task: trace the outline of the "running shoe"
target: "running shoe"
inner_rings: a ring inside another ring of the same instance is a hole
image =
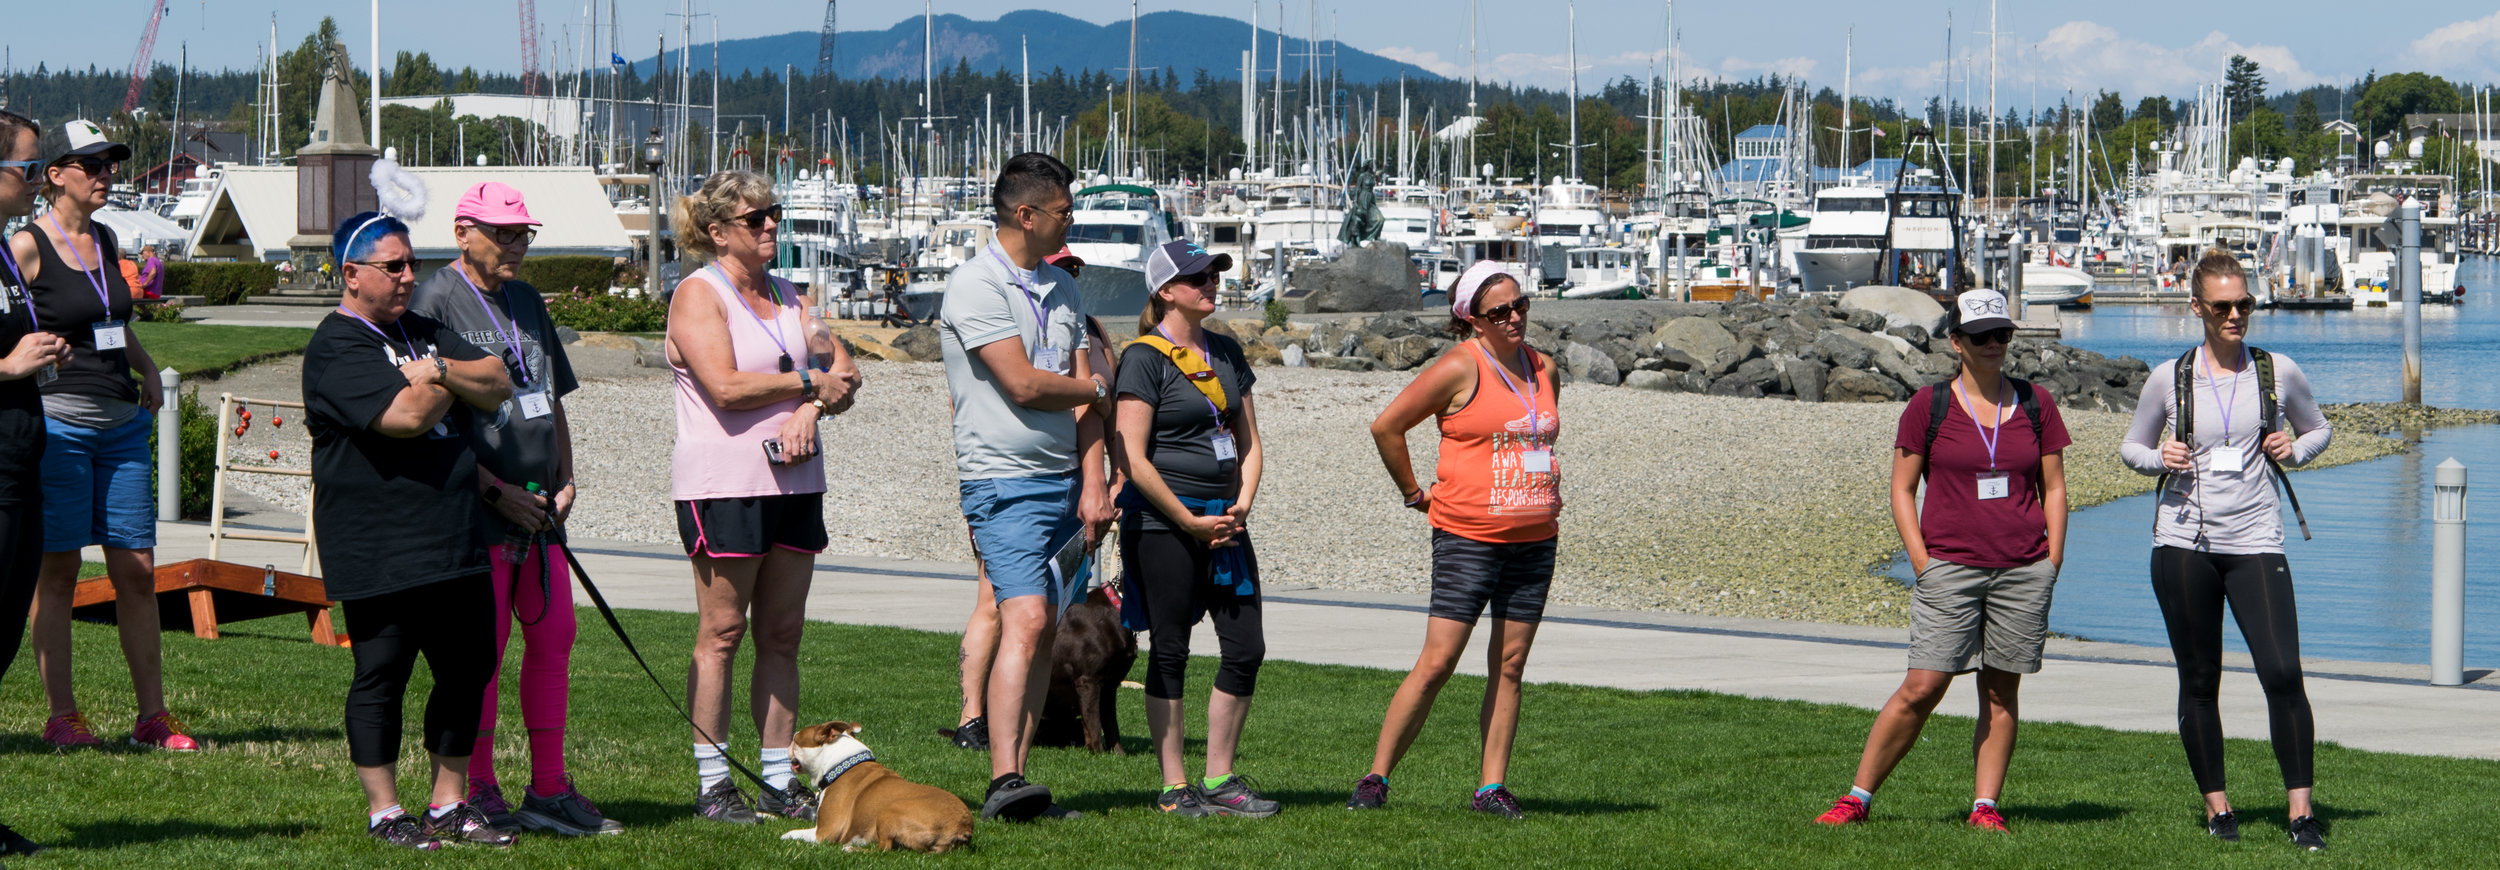
[[[525,789],[523,803],[515,815],[521,825],[531,830],[550,831],[566,836],[608,835],[622,833],[624,829],[620,822],[604,817],[592,803],[580,794],[568,777],[565,781],[563,791],[551,796],[540,796]]]
[[[985,717],[974,717],[946,733],[956,747],[967,749],[986,750],[990,746]]]
[[[1994,805],[1980,804],[1974,806],[1968,818],[1968,822],[1972,827],[1984,830],[2003,833],[2009,832],[2004,818]]]
[[[162,711],[154,716],[138,720],[130,740],[133,745],[152,746],[170,751],[185,752],[197,751],[200,747],[194,739],[187,735],[187,730],[183,723],[167,711]]]
[[[83,713],[74,712],[52,717],[46,722],[42,737],[45,741],[60,749],[66,749],[103,746],[103,742],[96,736],[93,727]]]
[[[2205,823],[2209,835],[2225,842],[2237,842],[2241,840],[2238,821],[2232,812],[2226,811],[2210,816]]]
[[[778,793],[768,789],[760,794],[756,810],[759,814],[775,816],[794,821],[813,822],[817,817],[818,801],[816,794],[805,786],[793,780]]]
[[[516,835],[493,827],[479,807],[464,801],[455,809],[438,817],[429,814],[424,824],[427,834],[448,843],[481,845],[507,849],[518,841]]]
[[[1275,815],[1282,808],[1278,802],[1264,798],[1256,791],[1255,784],[1246,774],[1232,774],[1221,786],[1201,791],[1201,798],[1205,804],[1220,814],[1250,818],[1265,818]]]
[[[757,824],[759,820],[754,809],[745,796],[729,779],[724,778],[713,786],[699,794],[695,809],[698,816],[726,823],[744,825]]]
[[[1184,784],[1163,790],[1154,802],[1154,808],[1159,812],[1170,816],[1189,817],[1200,817],[1218,814],[1218,810],[1210,806],[1203,800],[1199,787],[1194,784]]]
[[[0,825],[0,856],[14,855],[19,856],[31,856],[43,851],[44,848],[4,825]]]
[[[424,851],[434,851],[443,848],[443,843],[432,835],[412,816],[400,815],[389,818],[368,828],[368,836],[393,846]]]
[[[1346,808],[1356,810],[1380,809],[1385,806],[1389,793],[1389,785],[1384,776],[1376,774],[1369,774],[1358,780],[1352,795],[1346,803]]]
[[[1838,826],[1862,823],[1869,818],[1869,808],[1866,802],[1852,795],[1845,795],[1835,801],[1832,807],[1815,820],[1819,824]]]
[[[2319,821],[2311,814],[2292,819],[2289,826],[2289,838],[2294,845],[2309,852],[2322,853],[2326,850],[2322,827]]]
[[[1525,814],[1515,796],[1505,786],[1497,786],[1493,789],[1475,795],[1472,801],[1472,809],[1478,812],[1485,813],[1516,821],[1525,819]]]
[[[465,803],[478,809],[492,828],[508,833],[519,833],[522,829],[499,785],[480,785],[473,783],[465,796]]]
[[[1008,821],[1030,821],[1041,817],[1055,808],[1048,788],[1025,780],[1021,775],[1010,775],[1004,782],[994,783],[985,797],[981,813],[982,819],[1002,819]]]

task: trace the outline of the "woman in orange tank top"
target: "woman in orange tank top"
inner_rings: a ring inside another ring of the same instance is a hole
[[[1407,506],[1426,513],[1433,528],[1433,572],[1426,640],[1418,661],[1390,701],[1369,773],[1359,780],[1347,805],[1354,810],[1385,806],[1389,775],[1416,738],[1436,698],[1464,651],[1476,622],[1489,607],[1493,616],[1486,696],[1480,726],[1482,761],[1473,809],[1514,820],[1525,816],[1504,781],[1518,721],[1521,681],[1553,572],[1560,500],[1558,388],[1551,358],[1526,346],[1524,333],[1530,301],[1501,263],[1480,260],[1463,274],[1453,289],[1451,331],[1465,339],[1431,364],[1370,426],[1378,449]],[[1428,418],[1437,418],[1441,436],[1434,482],[1417,483],[1405,434]]]

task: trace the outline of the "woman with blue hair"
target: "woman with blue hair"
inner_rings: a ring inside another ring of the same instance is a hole
[[[334,232],[333,252],[345,285],[340,307],[320,323],[305,351],[303,389],[313,446],[314,521],[329,596],[341,602],[356,664],[344,715],[351,757],[369,802],[369,834],[395,846],[436,850],[447,840],[509,847],[515,838],[492,827],[478,808],[464,803],[467,771],[487,682],[496,664],[485,504],[477,496],[477,459],[466,436],[473,413],[494,411],[511,396],[511,385],[504,364],[438,321],[407,311],[416,271],[405,223],[370,211],[348,218]],[[434,767],[430,810],[421,821],[401,810],[395,774],[405,691],[418,655],[424,655],[435,683],[424,710],[423,741]]]

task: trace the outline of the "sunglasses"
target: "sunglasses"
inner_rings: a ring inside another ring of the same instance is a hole
[[[2010,328],[1999,328],[1977,333],[1965,333],[1963,337],[1964,341],[1974,344],[2009,344],[2015,334],[2015,330]]]
[[[30,184],[41,182],[44,163],[39,160],[26,160],[24,161],[0,161],[0,170],[14,168],[24,181]]]
[[[1203,288],[1214,286],[1220,282],[1222,276],[1215,271],[1210,270],[1187,275],[1178,276],[1173,280],[1193,286]]]
[[[2202,301],[2201,303],[2210,315],[2225,316],[2234,312],[2244,316],[2253,312],[2256,307],[2255,299],[2249,297],[2242,298],[2226,302]]]
[[[1530,309],[1530,299],[1523,297],[1510,303],[1481,311],[1478,316],[1491,321],[1498,322],[1508,321],[1514,318],[1526,318]]]
[[[57,164],[66,167],[75,167],[91,177],[101,177],[109,173],[110,169],[116,166],[116,163],[93,157],[77,157],[62,161]]]
[[[349,261],[354,264],[379,270],[389,275],[397,275],[410,271],[414,266],[416,262],[412,257],[386,261]]]
[[[1018,206],[1019,209],[1031,209],[1038,212],[1055,217],[1063,222],[1072,221],[1074,209],[1072,205],[1066,209],[1058,210],[1051,210],[1027,204]]]
[[[515,227],[492,226],[474,223],[462,224],[474,231],[484,233],[489,239],[501,246],[526,245],[534,241],[537,229],[525,226]]]
[[[778,225],[782,220],[783,208],[779,203],[749,212],[731,219],[731,221],[739,224],[750,230],[759,230],[769,221]]]

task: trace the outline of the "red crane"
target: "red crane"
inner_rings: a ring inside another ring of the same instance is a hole
[[[166,12],[166,0],[155,0],[130,68],[128,85],[121,111],[127,113],[135,108],[140,98],[143,86],[151,70],[149,66],[160,23]]]
[[[533,97],[538,95],[538,80],[540,73],[538,43],[538,29],[533,0],[519,0],[518,6],[522,55],[524,96]]]

